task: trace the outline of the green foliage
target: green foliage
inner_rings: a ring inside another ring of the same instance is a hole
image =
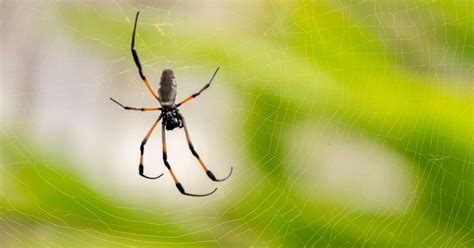
[[[46,162],[33,153],[26,153],[13,149],[29,142],[3,135],[0,153],[7,161],[5,183],[16,197],[2,199],[2,214],[15,216],[25,222],[42,223],[75,235],[83,235],[98,245],[108,245],[112,242],[134,245],[181,245],[212,246],[229,244],[301,247],[305,245],[340,246],[472,246],[474,238],[472,224],[474,220],[473,207],[474,187],[472,171],[474,163],[474,102],[472,97],[453,97],[453,87],[438,85],[453,83],[446,79],[433,81],[433,75],[413,73],[410,61],[387,43],[391,40],[383,24],[359,18],[372,8],[385,12],[408,9],[404,4],[380,4],[377,9],[372,2],[354,6],[335,6],[325,2],[302,1],[297,3],[270,4],[265,15],[280,21],[279,25],[257,24],[251,28],[258,31],[272,30],[257,37],[251,31],[229,32],[197,40],[193,37],[200,33],[181,24],[166,30],[158,46],[141,46],[142,42],[156,39],[157,28],[147,24],[139,27],[138,49],[143,61],[150,60],[150,54],[160,54],[160,58],[172,58],[176,66],[219,64],[225,69],[220,72],[245,98],[249,111],[239,120],[246,143],[246,150],[253,163],[248,169],[257,171],[248,180],[255,183],[241,200],[223,206],[227,210],[218,217],[230,234],[213,241],[216,228],[211,222],[203,231],[191,232],[187,227],[165,217],[119,207],[120,203],[105,198],[85,185],[79,177],[64,172],[61,165],[68,161]],[[314,123],[322,119],[332,122],[337,129],[338,123],[349,123],[350,132],[361,133],[380,146],[387,147],[410,162],[412,173],[418,176],[416,204],[406,212],[395,215],[363,212],[334,205],[307,197],[307,189],[291,176],[298,165],[288,160],[285,144],[294,127],[307,123]],[[108,18],[106,9],[99,15],[96,8],[76,10],[65,7],[60,17],[66,28],[65,35],[80,46],[93,45],[107,56],[122,57],[128,53],[132,23]],[[460,7],[447,1],[443,4],[426,4],[413,7],[423,17],[433,13],[448,19],[443,31],[430,38],[435,39],[428,50],[445,49],[462,59],[461,66],[472,67],[474,30],[472,26],[474,21],[469,2]],[[232,233],[245,233],[251,231],[246,240],[232,238]],[[436,24],[436,19],[426,20],[426,29]],[[399,46],[408,48],[410,44],[401,40]],[[130,55],[129,65],[134,66]]]
[[[212,239],[203,232],[187,232],[181,227],[173,224],[171,220],[165,217],[138,209],[131,209],[117,201],[108,199],[83,183],[73,172],[68,172],[63,168],[73,168],[73,162],[59,160],[45,161],[42,155],[33,152],[39,148],[28,144],[20,137],[7,135],[2,133],[0,152],[6,161],[3,169],[6,172],[2,178],[2,184],[7,186],[7,191],[0,200],[2,214],[14,216],[20,223],[24,223],[23,232],[29,232],[28,227],[32,228],[43,225],[51,229],[55,229],[53,237],[60,243],[86,246],[92,242],[97,245],[109,246],[113,244],[132,245],[165,245],[186,246],[192,243],[201,246],[208,246],[213,243]],[[34,240],[30,240],[30,245],[35,245]],[[83,237],[76,239],[71,237]]]

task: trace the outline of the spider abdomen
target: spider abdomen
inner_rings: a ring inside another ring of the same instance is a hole
[[[177,92],[177,86],[174,74],[172,70],[170,69],[165,69],[162,73],[160,83],[160,87],[158,90],[158,94],[160,98],[160,104],[164,107],[169,107],[174,105],[175,103],[176,96]]]

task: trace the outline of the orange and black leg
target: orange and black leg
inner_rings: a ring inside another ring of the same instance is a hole
[[[140,155],[139,174],[143,177],[149,179],[156,179],[162,176],[163,174],[163,173],[160,175],[156,177],[151,177],[144,175],[144,167],[143,163],[144,149],[145,145],[156,126],[159,122],[161,118],[161,115],[154,123],[148,132],[143,140],[142,140],[140,148]]]
[[[142,70],[142,66],[137,53],[135,49],[135,37],[137,24],[138,20],[139,12],[137,12],[132,36],[131,49],[132,54],[136,65],[138,67],[139,73],[141,78],[145,84],[145,85],[154,97],[155,99],[159,101],[159,97],[153,90],[150,86]]]
[[[231,175],[233,171],[233,167],[231,167],[230,174],[229,172],[228,176],[222,179],[217,179],[213,173],[207,168],[201,159],[199,155],[195,150],[190,138],[190,135],[187,126],[185,122],[184,117],[181,116],[185,132],[188,145],[192,153],[196,158],[199,162],[201,166],[204,170],[209,178],[214,181],[219,182],[227,180]]]
[[[201,197],[210,195],[214,193],[217,189],[216,187],[212,192],[205,194],[193,194],[185,192],[185,191],[182,185],[176,177],[168,161],[167,160],[167,150],[166,143],[165,130],[165,126],[163,123],[162,128],[162,138],[163,160],[166,167],[169,171],[176,186],[180,192],[181,193],[185,195],[197,197]]]
[[[187,102],[198,96],[205,90],[209,87],[217,73],[220,68],[218,66],[217,68],[209,81],[201,90],[188,97],[176,105],[178,107]]]
[[[143,111],[154,111],[161,110],[161,108],[138,108],[126,106],[123,105],[119,102],[112,98],[109,99],[111,100],[126,110],[130,110]]]

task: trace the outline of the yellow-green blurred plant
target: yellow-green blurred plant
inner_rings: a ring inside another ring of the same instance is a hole
[[[159,35],[160,45],[139,47],[140,53],[145,60],[153,54],[172,59],[177,66],[219,64],[223,69],[220,76],[232,81],[232,87],[246,96],[250,110],[240,119],[242,139],[249,138],[245,148],[253,161],[252,167],[260,176],[251,179],[255,184],[242,199],[229,205],[218,215],[223,226],[237,234],[252,230],[258,234],[245,241],[233,239],[230,234],[212,242],[215,226],[210,223],[207,230],[190,233],[186,227],[160,216],[116,208],[114,203],[103,198],[71,175],[60,175],[33,153],[27,158],[13,148],[21,145],[14,138],[4,133],[0,152],[11,163],[20,162],[30,166],[7,166],[15,176],[8,184],[22,200],[2,199],[2,214],[14,215],[23,220],[45,223],[53,228],[77,234],[78,229],[85,238],[94,237],[96,243],[121,242],[128,244],[196,245],[257,244],[272,246],[332,245],[337,247],[350,245],[405,246],[473,246],[473,224],[474,104],[471,85],[455,86],[454,79],[429,72],[436,69],[436,63],[418,64],[415,57],[424,54],[410,42],[420,42],[429,51],[441,50],[461,59],[459,66],[469,73],[474,57],[474,12],[469,2],[455,4],[448,1],[441,3],[383,3],[337,4],[326,1],[317,2],[309,1],[287,2],[269,1],[263,11],[264,20],[240,31],[222,31],[222,35],[196,40],[195,36],[200,30],[178,25],[164,29],[165,36]],[[335,123],[349,123],[351,132],[362,133],[376,143],[386,146],[409,161],[413,171],[418,176],[416,204],[405,213],[396,215],[360,212],[308,198],[304,187],[288,175],[295,165],[288,160],[284,145],[292,127],[314,122],[321,119]],[[96,8],[63,8],[60,18],[66,28],[64,34],[79,45],[89,46],[91,42],[107,56],[127,56],[129,47],[131,26],[128,20],[107,18],[108,11]],[[376,13],[401,14],[420,22],[415,38],[405,40],[378,18]],[[149,24],[139,27],[139,40],[150,41],[157,38],[157,29]],[[456,87],[466,87],[467,97],[453,95]],[[433,157],[443,157],[442,163],[433,163]],[[134,66],[130,55],[128,64]],[[399,51],[413,51],[411,55]],[[440,32],[431,32],[436,27]]]

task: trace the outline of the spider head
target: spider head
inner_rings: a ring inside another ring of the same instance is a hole
[[[163,120],[164,123],[167,130],[172,130],[178,127],[179,128],[183,127],[183,124],[181,116],[178,112],[176,108],[172,108],[164,113]]]

